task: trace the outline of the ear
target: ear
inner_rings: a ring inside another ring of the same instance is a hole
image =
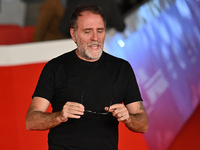
[[[75,43],[77,42],[76,39],[75,34],[75,30],[72,28],[70,28],[70,33],[72,38]]]

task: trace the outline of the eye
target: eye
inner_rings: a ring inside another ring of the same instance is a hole
[[[84,30],[84,33],[88,34],[91,33],[91,30]]]
[[[103,33],[104,31],[104,29],[98,29],[97,32],[99,33]]]
[[[89,34],[91,32],[89,31],[85,31],[86,34]]]
[[[98,30],[98,33],[102,33],[103,31],[102,30]]]

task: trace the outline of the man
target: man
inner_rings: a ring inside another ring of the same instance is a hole
[[[105,37],[105,20],[100,8],[88,5],[86,6],[79,6],[72,15],[70,24],[71,24],[70,32],[73,40],[77,45],[77,49],[53,59],[46,64],[42,72],[33,96],[32,102],[27,113],[26,122],[26,128],[29,130],[50,130],[48,137],[49,150],[76,150],[80,149],[91,150],[118,150],[118,122],[123,122],[130,131],[144,133],[148,130],[148,120],[142,101],[136,80],[132,69],[127,61],[120,59],[103,52],[103,48]],[[51,103],[53,109],[53,113],[46,113],[46,111],[50,103]]]

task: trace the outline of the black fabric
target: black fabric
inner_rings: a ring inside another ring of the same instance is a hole
[[[95,62],[90,62],[84,61],[78,58],[74,50],[48,62],[45,66],[42,72],[33,96],[37,96],[45,98],[51,102],[53,110],[53,112],[60,111],[65,103],[68,101],[72,101],[81,103],[81,97],[83,94],[83,102],[82,102],[86,109],[99,112],[103,111],[105,106],[109,106],[113,91],[114,91],[114,99],[112,104],[121,103],[123,102],[126,105],[133,102],[142,100],[135,77],[132,69],[128,62],[110,55],[104,52],[99,60]],[[78,149],[97,150],[117,150],[118,144],[118,120],[111,115],[102,115],[86,113],[79,119],[71,119],[50,130],[49,135],[49,144],[61,145],[67,148],[68,146],[75,147]]]
[[[66,150],[66,148],[58,145],[49,144],[49,146],[48,150]]]

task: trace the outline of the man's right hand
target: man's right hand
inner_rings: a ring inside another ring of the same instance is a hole
[[[74,102],[66,102],[64,106],[63,107],[62,111],[60,112],[60,116],[61,122],[65,122],[70,118],[79,119],[84,113],[84,106],[82,104]]]
[[[68,102],[64,105],[62,110],[59,112],[50,113],[46,112],[47,108],[48,108],[50,103],[47,99],[40,97],[34,97],[29,108],[27,112],[26,121],[26,126],[27,130],[47,130],[52,128],[58,125],[63,122],[66,122],[69,118],[73,118],[78,119],[84,114],[84,107],[82,104],[74,102]]]

